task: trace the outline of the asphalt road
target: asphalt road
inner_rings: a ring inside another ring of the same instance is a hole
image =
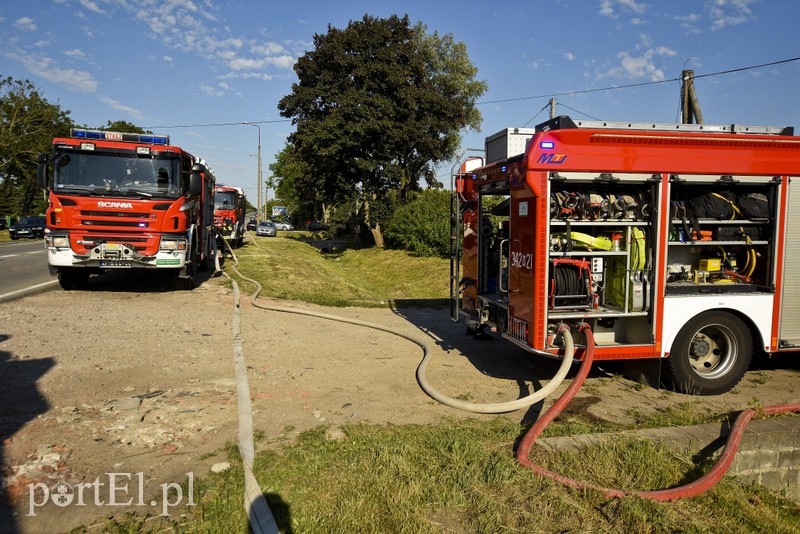
[[[4,300],[7,295],[34,287],[40,288],[47,287],[57,284],[56,279],[49,274],[46,253],[42,239],[35,240],[24,240],[0,243],[0,301]],[[42,287],[41,284],[49,284]]]

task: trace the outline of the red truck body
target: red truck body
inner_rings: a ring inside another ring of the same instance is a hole
[[[791,269],[800,262],[800,141],[791,128],[574,121],[563,116],[529,130],[509,129],[486,139],[487,164],[454,172],[453,233],[454,250],[451,265],[451,315],[472,330],[491,331],[532,353],[558,357],[563,349],[555,332],[566,324],[580,344],[582,323],[591,326],[597,345],[595,360],[667,359],[669,377],[687,391],[712,395],[735,387],[756,352],[800,351],[800,276]],[[726,216],[702,211],[703,203],[734,206]],[[754,203],[759,207],[748,214],[745,205]]]
[[[84,287],[90,274],[109,270],[148,269],[173,271],[176,288],[191,288],[195,285],[197,272],[207,268],[213,256],[213,198],[214,176],[208,166],[181,148],[170,145],[168,136],[73,129],[70,138],[54,138],[52,153],[39,156],[38,183],[48,189],[47,232],[46,244],[50,269],[66,290]]]
[[[243,190],[237,187],[221,185],[215,185],[214,192],[214,224],[218,237],[228,240],[234,248],[242,245],[245,228],[245,196]]]

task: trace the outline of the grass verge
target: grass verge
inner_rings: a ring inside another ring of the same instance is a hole
[[[292,445],[258,454],[254,471],[283,532],[739,532],[796,532],[800,519],[800,507],[757,485],[745,486],[727,478],[701,497],[670,503],[656,503],[635,497],[607,500],[596,492],[575,490],[536,476],[516,463],[512,456],[513,444],[520,434],[520,426],[506,419],[472,420],[421,426],[346,426],[340,439],[331,439],[323,426],[302,434]],[[629,439],[598,446],[581,453],[533,450],[532,460],[568,476],[606,486],[633,489],[655,489],[676,485],[695,478],[710,466],[694,464],[689,455],[676,454],[648,441]],[[247,522],[241,503],[243,484],[239,468],[198,481],[194,490],[200,494],[189,521],[176,522],[171,526],[181,532],[247,532]],[[109,529],[148,529],[143,517],[110,524]],[[230,463],[237,462],[238,454],[231,448]]]
[[[426,258],[414,257],[403,251],[371,248],[349,248],[341,252],[326,254],[305,242],[296,239],[255,237],[255,241],[235,251],[239,261],[239,272],[263,284],[262,295],[270,298],[301,301],[328,306],[378,307],[446,299],[449,294],[449,260],[438,258]],[[238,279],[243,292],[253,292],[253,285]]]

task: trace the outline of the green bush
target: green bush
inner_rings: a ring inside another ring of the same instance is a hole
[[[383,229],[383,234],[386,244],[391,247],[405,249],[419,256],[428,256],[449,257],[450,251],[450,229],[449,225],[450,205],[450,192],[441,190],[424,190],[396,210],[387,220]]]

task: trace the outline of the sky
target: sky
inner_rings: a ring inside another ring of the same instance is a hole
[[[96,128],[120,119],[171,137],[171,142],[208,161],[220,183],[242,187],[254,205],[258,180],[257,152],[260,132],[263,178],[269,177],[269,166],[293,129],[291,122],[280,116],[277,104],[297,80],[293,68],[298,57],[313,49],[313,37],[369,16],[408,15],[412,23],[422,22],[430,33],[449,34],[467,46],[468,55],[489,89],[477,102],[483,119],[480,131],[463,132],[462,149],[483,149],[485,137],[506,128],[531,127],[548,119],[548,99],[557,99],[557,114],[583,119],[679,123],[680,77],[683,69],[694,69],[696,90],[705,123],[800,127],[800,61],[788,61],[800,56],[796,25],[800,19],[800,2],[793,0],[529,0],[525,1],[425,0],[303,0],[280,2],[269,0],[7,0],[0,8],[0,76],[31,81],[49,102],[61,105],[76,123]],[[451,164],[439,167],[439,179],[448,184]]]

